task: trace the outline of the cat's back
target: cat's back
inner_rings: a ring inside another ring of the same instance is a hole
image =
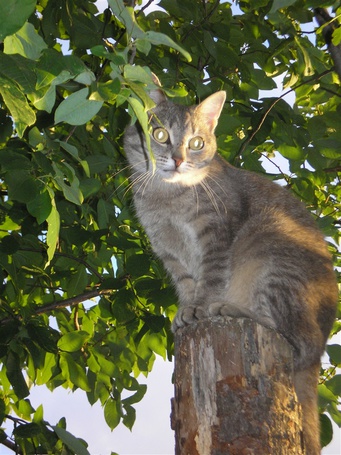
[[[235,208],[239,207],[240,211],[244,213],[244,217],[251,218],[249,217],[265,215],[269,213],[285,214],[292,219],[297,219],[303,225],[309,226],[314,229],[319,230],[314,219],[304,204],[287,188],[282,186],[263,175],[243,169],[237,168],[227,163],[224,159],[217,155],[215,162],[212,167],[212,183],[215,179],[215,185],[223,189],[224,194],[224,198],[230,198]]]

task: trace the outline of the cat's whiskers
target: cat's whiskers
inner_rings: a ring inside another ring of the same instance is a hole
[[[138,194],[141,190],[142,192],[142,198],[144,194],[144,193],[148,188],[151,183],[151,181],[155,178],[156,174],[155,172],[149,171],[144,172],[144,173],[139,175],[130,183],[129,188],[130,189],[134,186],[139,184],[139,186],[135,194]],[[136,174],[139,172],[135,172],[137,173],[132,174],[131,178]]]
[[[196,200],[196,209],[197,215],[198,217],[199,211],[199,197],[197,189],[197,185],[193,185],[191,188],[193,193],[193,198],[197,199]]]
[[[148,179],[150,173],[151,172],[147,171],[141,174],[140,172],[136,172],[130,176],[130,181],[124,194],[124,196],[134,187],[140,184],[136,192],[136,194],[140,191],[141,187],[145,185],[144,181]],[[137,177],[134,177],[135,174],[137,174]]]
[[[144,192],[147,190],[150,183],[155,177],[155,173],[149,171],[145,174],[144,178],[145,177],[140,187],[136,193],[138,193],[142,188],[142,192],[141,196],[143,197],[144,196]]]
[[[221,210],[218,204],[217,200],[219,200],[219,201],[224,208],[225,209],[225,213],[227,213],[227,210],[225,205],[223,201],[212,188],[206,180],[207,179],[203,179],[200,183],[201,187],[203,188],[212,204],[214,208],[218,215],[221,215]]]
[[[134,169],[135,165],[132,164],[128,164],[128,165],[113,173],[112,174],[109,179],[111,180],[123,172],[127,170],[130,171]],[[117,194],[120,189],[120,188],[127,184],[131,178],[131,173],[128,179],[128,177],[124,178],[124,180],[109,194],[108,199],[110,199],[116,192]],[[123,197],[125,197],[133,185],[130,183],[128,183],[127,187],[123,195]],[[145,163],[146,162],[145,158],[144,160],[142,160],[138,163],[137,164]]]
[[[222,185],[219,183],[219,179],[215,178],[211,175],[208,173],[206,177],[207,179],[211,179],[219,188],[223,194],[227,197],[229,197],[228,196]],[[224,208],[224,212],[227,213],[227,209],[223,199],[214,191],[210,185],[208,185],[216,198],[219,199],[219,200],[221,204]]]
[[[139,176],[139,178],[134,178],[135,175],[140,173],[140,171],[133,172],[135,173],[130,174],[129,178],[126,178],[115,190],[116,193],[122,186],[126,184],[126,182],[129,182],[125,191],[123,195],[124,198],[134,185],[136,181],[136,184],[140,178],[143,178],[144,173]],[[120,172],[127,170],[133,170],[135,167],[135,165],[129,164],[114,174],[113,173],[113,177],[117,176]],[[137,165],[141,164],[145,164],[147,160],[144,159],[137,163],[136,162]]]

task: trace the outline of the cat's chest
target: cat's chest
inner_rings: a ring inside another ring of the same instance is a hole
[[[200,255],[200,242],[198,234],[198,217],[195,209],[179,201],[178,207],[165,203],[161,204],[156,208],[144,204],[139,211],[139,215],[142,223],[157,253],[167,253],[178,254],[187,258],[190,263],[197,260]]]

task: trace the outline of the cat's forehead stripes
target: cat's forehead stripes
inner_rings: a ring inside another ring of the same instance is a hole
[[[178,106],[175,110],[174,105],[167,103],[162,103],[152,114],[151,118],[155,121],[170,129],[172,128],[187,127],[191,121],[191,114],[188,107],[184,106]]]

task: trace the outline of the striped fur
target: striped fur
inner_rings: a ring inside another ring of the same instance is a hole
[[[168,142],[160,143],[151,136],[152,148],[156,161],[155,172],[142,133],[137,125],[127,128],[124,141],[126,154],[132,169],[131,180],[137,214],[149,237],[155,253],[160,257],[173,280],[179,299],[179,310],[173,322],[173,330],[211,315],[226,315],[236,317],[249,317],[276,330],[286,337],[293,347],[296,376],[297,393],[304,410],[306,454],[313,455],[319,454],[316,389],[320,359],[335,316],[337,297],[337,287],[331,260],[322,235],[304,206],[286,190],[261,176],[232,167],[217,154],[214,132],[225,98],[225,92],[217,92],[196,107],[179,106],[169,102],[158,92],[155,97],[158,103],[150,120],[151,128],[164,128],[169,134]],[[201,137],[205,143],[201,150],[192,150],[189,144],[192,137]],[[312,384],[311,393],[302,393],[307,383]]]

